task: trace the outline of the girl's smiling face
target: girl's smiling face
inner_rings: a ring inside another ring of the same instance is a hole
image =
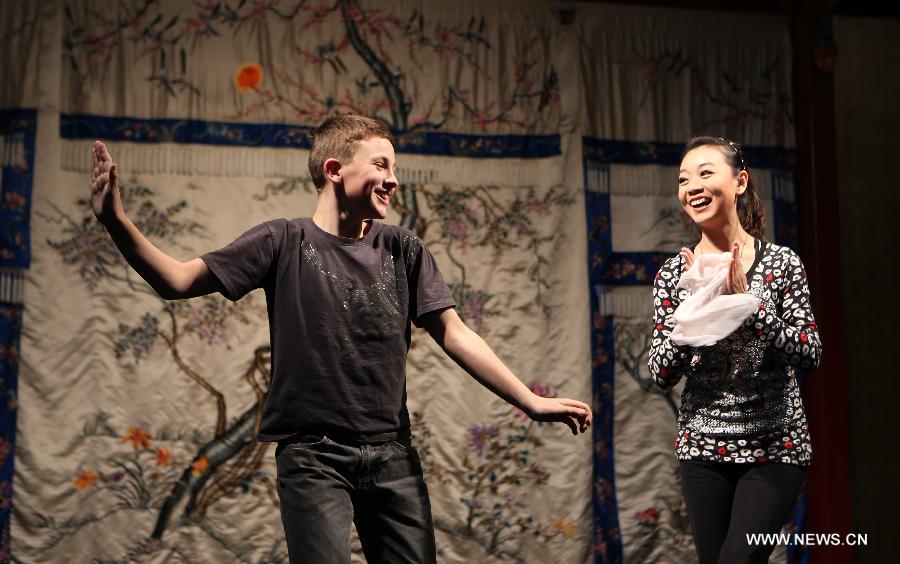
[[[681,164],[678,180],[678,197],[683,209],[696,224],[702,227],[715,228],[739,222],[736,205],[737,197],[747,189],[748,173],[742,170],[736,173],[734,169],[726,160],[723,151],[716,146],[704,145],[690,150],[684,157]]]

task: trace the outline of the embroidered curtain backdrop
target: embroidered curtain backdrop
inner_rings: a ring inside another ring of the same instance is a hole
[[[578,6],[574,26],[563,27],[551,3],[303,1],[194,2],[131,0],[117,4],[56,0],[36,22],[45,28],[42,64],[23,73],[35,84],[58,84],[10,106],[36,104],[52,130],[38,134],[37,168],[55,172],[37,185],[30,233],[35,247],[26,292],[12,548],[20,560],[251,562],[287,561],[274,489],[273,448],[250,440],[269,376],[264,297],[258,291],[234,305],[218,296],[165,304],[123,263],[86,204],[88,149],[93,138],[107,139],[120,166],[128,212],[157,245],[183,261],[220,246],[263,219],[311,215],[316,199],[306,168],[311,129],[329,114],[352,111],[383,118],[396,130],[401,187],[388,220],[415,230],[434,253],[466,320],[536,392],[587,399],[594,386],[595,440],[571,437],[563,426],[535,425],[470,379],[422,332],[415,332],[408,362],[409,406],[432,497],[440,561],[683,562],[692,559],[670,445],[677,398],[646,391],[646,343],[653,265],[691,236],[677,215],[672,188],[679,146],[693,132],[715,131],[742,140],[764,157],[759,182],[778,229],[790,229],[790,108],[789,51],[782,19],[749,18],[746,38],[720,32],[730,20],[714,14]],[[2,7],[25,22],[25,8]]]
[[[462,133],[556,133],[558,129],[558,83],[550,54],[556,14],[551,6],[534,2],[512,11],[509,5],[488,6],[470,2],[459,4],[401,1],[362,3],[356,0],[329,2],[270,2],[238,3],[134,0],[113,6],[101,1],[68,2],[66,8],[62,112],[135,117],[316,125],[333,112],[352,112],[381,117],[401,131],[440,130]]]
[[[396,129],[403,186],[389,221],[412,227],[432,249],[466,319],[537,393],[588,397],[586,336],[578,320],[585,286],[566,284],[571,272],[583,269],[583,254],[565,252],[582,237],[580,223],[568,221],[581,187],[564,183],[558,125],[560,104],[551,48],[556,32],[552,11],[537,3],[516,16],[472,3],[464,11],[411,3],[194,4],[126,2],[109,11],[97,3],[68,2],[63,9],[59,155],[65,171],[57,184],[43,187],[35,215],[36,260],[29,277],[30,315],[28,414],[23,416],[15,551],[27,558],[53,561],[74,553],[101,560],[278,561],[286,558],[274,492],[273,448],[250,440],[269,373],[264,297],[255,294],[232,306],[219,296],[169,304],[160,300],[123,264],[84,202],[87,147],[93,138],[108,139],[122,171],[129,214],[154,241],[181,260],[225,244],[247,228],[268,218],[311,215],[316,197],[305,170],[310,130],[328,114],[351,111],[382,117]],[[535,424],[484,390],[450,362],[427,336],[417,331],[409,359],[409,393],[415,436],[430,481],[441,560],[447,562],[561,558],[577,561],[589,558],[589,440],[569,438],[564,427]]]

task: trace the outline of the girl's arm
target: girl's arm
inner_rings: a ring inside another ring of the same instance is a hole
[[[649,356],[649,365],[651,377],[660,388],[666,390],[676,385],[685,373],[690,359],[691,347],[677,345],[671,341],[670,334],[674,326],[673,313],[680,303],[677,293],[678,272],[681,259],[670,259],[660,269],[655,278],[653,286],[653,303],[654,309],[652,335]]]
[[[773,345],[778,360],[783,364],[805,370],[813,370],[818,366],[822,350],[822,346],[810,303],[810,296],[805,268],[801,259],[791,250],[789,258],[785,267],[782,306],[780,316],[776,303],[770,298],[764,299],[755,317],[754,325],[758,335],[763,337]]]

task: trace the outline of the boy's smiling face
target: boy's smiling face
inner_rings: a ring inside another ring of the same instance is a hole
[[[356,151],[348,163],[341,163],[339,172],[343,188],[346,209],[352,216],[362,219],[384,219],[387,215],[390,200],[399,185],[395,175],[395,154],[393,146],[389,140],[381,137],[369,137],[358,142]]]

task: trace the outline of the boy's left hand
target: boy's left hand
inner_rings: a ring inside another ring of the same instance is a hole
[[[546,422],[561,422],[567,424],[574,435],[585,431],[590,427],[592,420],[591,408],[583,402],[566,398],[550,398],[534,395],[531,399],[531,403],[523,408],[525,412],[532,420]]]

